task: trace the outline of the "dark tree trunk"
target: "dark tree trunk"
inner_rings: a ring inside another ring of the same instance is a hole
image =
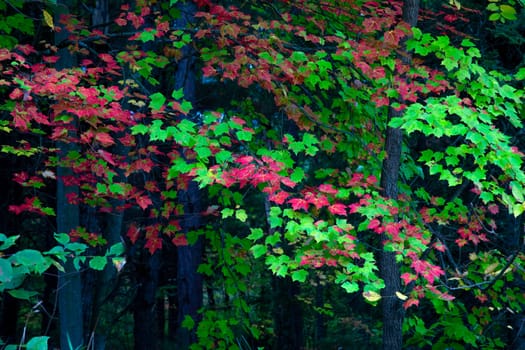
[[[274,346],[271,348],[282,350],[297,350],[303,348],[303,315],[302,308],[297,298],[300,291],[300,284],[293,282],[288,278],[282,278],[273,276],[274,297],[273,312],[274,317],[275,333],[276,338]]]
[[[400,299],[396,297],[395,293],[401,289],[399,267],[396,261],[396,253],[383,250],[380,259],[380,272],[385,284],[382,297],[383,325],[383,349],[388,350],[398,350],[402,349],[402,325],[404,314],[404,310]],[[387,157],[383,164],[381,183],[385,196],[390,198],[397,199],[398,191],[397,184],[400,164],[402,135],[401,129],[387,128],[386,147]],[[381,238],[384,243],[389,239],[386,235]]]
[[[202,277],[197,271],[202,258],[203,246],[202,241],[198,240],[194,245],[177,248],[177,285],[178,307],[178,322],[179,326],[186,316],[190,316],[194,321],[198,322],[199,318],[198,310],[202,307],[203,289],[203,282]],[[192,45],[187,45],[182,50],[183,57],[179,60],[175,76],[174,89],[183,89],[185,99],[194,104],[196,99],[196,89],[195,53]],[[201,226],[200,214],[201,210],[201,194],[196,183],[190,181],[187,190],[179,192],[179,197],[184,209],[184,217],[180,225],[185,233]],[[194,20],[196,7],[193,1],[183,1],[178,6],[181,12],[181,17],[174,22],[175,28],[187,28]],[[195,330],[189,331],[180,326],[177,333],[177,340],[182,350],[197,340]]]
[[[64,265],[64,272],[59,272],[58,283],[58,295],[60,327],[60,343],[62,349],[75,348],[83,344],[83,326],[82,303],[82,286],[80,272],[76,270],[70,258]],[[67,194],[72,193],[78,193],[78,187],[74,186],[66,186],[60,179],[66,176],[72,175],[71,169],[59,167],[57,171],[58,178],[57,191],[57,231],[60,233],[68,233],[79,225],[79,210],[78,206],[69,204],[66,198]],[[71,145],[60,144],[58,145],[63,155],[71,149]]]
[[[96,279],[94,281],[96,284],[89,293],[93,294],[92,300],[91,317],[87,326],[87,330],[90,335],[90,342],[95,342],[97,350],[105,347],[106,331],[101,325],[106,321],[114,316],[115,308],[108,307],[104,308],[104,305],[109,302],[108,298],[113,290],[116,282],[117,269],[109,262],[101,272],[90,271]],[[124,201],[117,199],[112,199],[111,203],[113,211],[102,218],[93,231],[99,232],[103,232],[108,247],[121,242],[121,237],[123,224],[124,212],[115,210],[124,204]],[[92,25],[101,29],[104,33],[108,32],[110,22],[109,18],[110,4],[110,0],[96,0],[95,5],[92,11]],[[117,143],[112,149],[112,153],[125,157],[129,154],[129,148]],[[113,181],[124,183],[126,180],[123,169],[116,169],[117,174]],[[128,130],[120,133],[122,137]]]
[[[327,335],[327,329],[325,317],[322,313],[316,311],[315,320],[315,345],[318,345]],[[321,308],[325,305],[324,298],[324,286],[320,282],[318,278],[317,282],[317,286],[315,288],[316,292],[315,303],[317,307]]]
[[[14,298],[4,291],[0,293],[0,339],[6,343],[17,343],[17,327],[18,315],[20,308],[20,300]],[[20,233],[20,219],[16,216],[11,214],[8,209],[9,205],[15,203],[23,198],[22,191],[20,186],[13,186],[5,185],[0,187],[0,232],[9,236]],[[0,183],[5,184],[12,184],[12,179],[13,173],[27,166],[27,164],[16,164],[21,161],[13,157],[1,157],[0,159]],[[3,135],[1,140],[3,144],[14,144],[17,138],[11,135],[7,136]],[[9,251],[3,251],[4,254],[12,252]]]
[[[60,330],[60,344],[62,349],[75,349],[83,345],[82,285],[80,272],[75,269],[70,259],[65,263],[64,272],[59,272],[58,283],[58,295]],[[57,233],[68,233],[79,226],[79,209],[78,205],[70,204],[67,199],[68,195],[73,194],[78,195],[79,191],[78,186],[69,186],[64,183],[63,179],[74,175],[72,169],[68,167],[59,166],[57,170]],[[66,48],[59,52],[59,60],[56,65],[57,69],[66,69],[75,66],[75,58]],[[78,147],[73,143],[66,143],[58,142],[57,146],[59,150],[59,159],[63,160],[67,157],[69,152],[78,150]],[[62,30],[55,33],[55,42],[58,44],[67,39],[68,34],[64,27]],[[68,13],[68,1],[63,0],[58,2],[57,11],[57,18],[61,13]],[[73,137],[76,130],[77,126],[74,120],[69,130]],[[54,23],[60,23],[57,19]]]
[[[0,340],[4,341],[6,344],[13,343],[17,343],[18,341],[16,334],[17,330],[17,326],[18,314],[20,309],[20,305],[19,300],[12,297],[6,292],[0,293]]]
[[[403,346],[403,341],[402,326],[404,315],[404,311],[401,300],[395,294],[401,287],[399,266],[396,261],[396,253],[383,250],[380,259],[381,276],[386,284],[382,294],[383,330],[383,350],[401,350]],[[383,189],[383,193],[387,198],[398,199],[398,183],[401,160],[401,152],[403,135],[401,129],[387,127],[385,145],[386,157],[383,163],[381,178],[381,185]],[[418,17],[419,5],[419,0],[405,0],[403,8],[403,20],[412,26],[416,26]],[[403,113],[389,108],[389,119],[399,116]],[[403,64],[410,64],[410,56],[405,53],[402,57]],[[385,235],[381,238],[383,243],[390,239]]]
[[[134,314],[134,350],[154,350],[158,348],[157,335],[157,329],[156,296],[158,284],[159,273],[161,262],[161,252],[159,250],[151,256],[147,255],[144,259],[144,264],[138,266],[137,277],[137,290],[133,310]]]

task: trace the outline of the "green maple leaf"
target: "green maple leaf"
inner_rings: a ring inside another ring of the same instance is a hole
[[[150,101],[151,99],[149,106],[152,110],[157,111],[161,109],[164,104],[166,100],[166,99],[162,93],[158,92],[156,93],[155,93],[150,96]]]

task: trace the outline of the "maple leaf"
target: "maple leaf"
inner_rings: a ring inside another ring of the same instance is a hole
[[[328,206],[328,208],[329,212],[335,215],[347,216],[346,215],[346,206],[343,204],[338,203]]]
[[[391,235],[392,235],[392,239],[395,240],[399,239],[400,224],[398,223],[387,223],[385,226],[385,231]]]
[[[15,88],[9,95],[9,97],[11,100],[15,100],[20,98],[24,95],[24,91],[19,88]]]
[[[287,203],[291,204],[292,208],[295,210],[302,209],[306,211],[308,211],[309,203],[305,199],[299,198],[295,198],[288,200]]]
[[[254,175],[251,182],[253,186],[255,186],[261,183],[270,182],[271,182],[277,178],[277,175],[273,173],[265,172],[259,172],[255,174]]]
[[[9,205],[8,210],[10,212],[15,213],[13,214],[18,215],[20,214],[27,209],[25,205],[23,204],[21,205]]]
[[[156,235],[157,236],[148,237],[146,243],[144,247],[148,249],[150,253],[150,254],[154,254],[156,251],[161,249],[162,247],[162,239]]]
[[[403,308],[406,309],[410,308],[412,306],[418,306],[419,304],[419,300],[414,298],[410,298],[403,303]]]
[[[202,70],[204,77],[211,77],[216,75],[217,73],[216,69],[212,66],[211,65],[207,65],[203,67]]]
[[[290,179],[291,178],[285,177],[281,177],[280,181],[281,181],[282,184],[291,188],[293,188],[298,184]]]
[[[188,243],[186,235],[182,234],[178,234],[172,239],[172,243],[176,246],[187,246],[188,244]]]
[[[309,195],[307,195],[306,198],[307,201],[312,204],[318,209],[320,209],[329,205],[329,202],[326,196],[322,195],[313,196]]]
[[[370,221],[367,227],[368,229],[373,230],[375,231],[379,226],[380,228],[381,223],[378,219],[374,219]]]
[[[107,147],[112,145],[116,143],[114,141],[113,139],[108,133],[102,132],[100,133],[96,133],[95,136],[95,140],[99,142],[102,146]]]
[[[26,182],[29,178],[29,176],[27,172],[23,171],[22,172],[16,173],[15,173],[13,177],[13,181],[18,182],[16,183],[22,184]]]
[[[20,106],[18,106],[10,113],[13,117],[14,123],[15,128],[17,128],[24,132],[28,130],[29,128],[30,123],[27,112],[26,112],[22,110],[18,110]]]
[[[437,242],[436,242],[431,246],[437,250],[441,252],[445,252],[446,250],[446,246],[439,241]]]
[[[361,209],[361,204],[359,203],[353,203],[349,205],[348,206],[349,210],[349,214],[357,213],[359,209],[360,207]]]
[[[99,149],[97,152],[105,161],[114,166],[116,165],[116,163],[113,159],[113,155],[105,150]]]
[[[427,267],[427,263],[417,258],[411,263],[411,267],[415,270],[414,271],[420,275],[424,274],[426,271]]]
[[[492,204],[487,207],[489,208],[487,208],[490,213],[494,215],[498,214],[499,210],[499,206],[495,204]]]
[[[481,295],[476,295],[476,299],[478,299],[482,304],[488,301],[488,298],[486,294],[479,294]]]
[[[334,186],[330,184],[320,184],[318,188],[320,192],[323,192],[328,194],[332,194],[334,195],[338,193],[338,190],[334,188]]]
[[[405,285],[407,285],[411,282],[416,280],[416,276],[413,275],[409,273],[402,273],[400,277],[403,281]]]
[[[67,129],[64,127],[55,127],[50,137],[51,140],[56,140],[64,137],[67,136]]]
[[[246,165],[252,162],[254,158],[251,156],[242,156],[235,159],[235,162],[242,165]]]
[[[269,197],[269,200],[275,203],[280,205],[283,204],[290,195],[288,192],[284,191],[280,191],[276,193],[272,193]]]
[[[151,200],[148,196],[137,196],[136,201],[140,208],[144,210],[153,204]]]

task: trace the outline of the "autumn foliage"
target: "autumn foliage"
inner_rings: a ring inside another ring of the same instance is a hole
[[[71,33],[67,49],[77,58],[77,67],[56,70],[59,48],[51,45],[47,51],[25,45],[0,49],[0,89],[5,98],[0,130],[17,135],[15,144],[3,145],[3,153],[36,161],[34,167],[13,174],[13,181],[24,188],[25,198],[9,206],[10,213],[55,216],[54,203],[45,195],[58,181],[81,189],[67,198],[70,203],[91,208],[101,214],[125,212],[144,219],[129,223],[123,232],[128,246],[140,245],[152,254],[172,244],[185,247],[201,238],[213,242],[213,229],[187,233],[180,228],[187,216],[179,197],[195,181],[206,198],[206,209],[199,214],[210,223],[233,220],[239,229],[229,250],[241,260],[248,250],[275,274],[302,283],[322,272],[351,294],[359,291],[370,304],[378,304],[384,284],[379,275],[378,250],[396,251],[401,271],[402,288],[396,295],[413,314],[409,322],[420,320],[416,308],[431,304],[439,318],[456,305],[472,314],[468,332],[480,335],[477,339],[466,338],[471,346],[488,345],[493,339],[474,328],[478,322],[484,328],[482,312],[494,305],[522,310],[524,297],[512,280],[524,277],[518,262],[524,253],[501,247],[497,221],[508,215],[521,215],[525,208],[523,154],[510,132],[522,127],[523,71],[513,75],[486,71],[479,63],[480,52],[466,35],[458,40],[430,34],[401,22],[402,3],[397,1],[275,1],[236,7],[212,1],[196,1],[197,11],[191,28],[174,27],[169,4],[160,1],[150,7],[139,0],[135,6],[122,6],[110,29],[126,37],[126,44],[116,44],[109,33],[90,29],[75,17],[62,17],[60,29]],[[210,106],[185,100],[183,89],[175,90],[160,77],[179,63],[189,46],[198,58],[198,73],[203,90],[235,88],[239,97]],[[389,109],[405,113],[390,123],[409,135],[404,145],[400,199],[384,198],[379,183]],[[70,236],[96,246],[104,243],[103,233],[80,227]],[[446,12],[444,32],[462,15]],[[72,168],[73,176],[57,178],[56,167]],[[109,43],[117,49],[100,52],[94,43]],[[450,339],[428,325],[429,337]],[[413,58],[409,65],[400,54],[403,44]],[[62,144],[75,145],[75,150],[64,154]],[[496,279],[504,281],[510,293],[505,295]],[[472,303],[457,291],[477,297]],[[380,243],[383,234],[389,238],[384,247]]]

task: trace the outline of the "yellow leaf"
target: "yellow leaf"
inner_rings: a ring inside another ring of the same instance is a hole
[[[376,302],[381,299],[381,295],[379,293],[372,291],[366,291],[368,292],[363,292],[362,294],[364,298],[371,302]]]
[[[499,266],[499,262],[495,262],[487,266],[484,271],[484,274],[490,274]]]
[[[285,252],[284,251],[282,248],[278,247],[277,248],[273,248],[272,251],[276,254],[281,255]]]
[[[449,0],[449,4],[456,7],[458,11],[459,10],[461,9],[461,3],[457,0]]]
[[[395,293],[396,295],[399,299],[404,301],[404,300],[408,299],[408,297],[400,292],[398,291]]]
[[[52,29],[54,29],[54,24],[52,16],[45,10],[43,10],[44,23]]]

